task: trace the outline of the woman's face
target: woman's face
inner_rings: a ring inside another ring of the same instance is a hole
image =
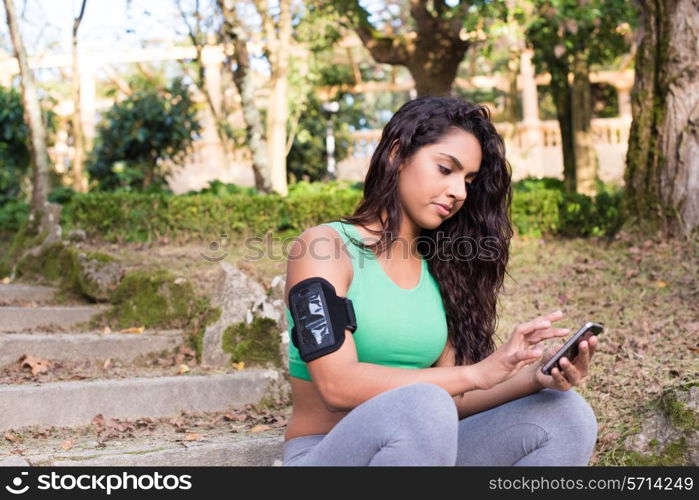
[[[473,182],[479,170],[482,156],[480,144],[474,135],[461,129],[456,128],[449,131],[438,143],[427,145],[418,150],[409,162],[402,165],[399,170],[398,192],[405,215],[421,228],[432,229],[436,228],[445,220],[453,216],[463,205],[467,195],[466,184]],[[445,205],[447,210],[440,208],[439,204]]]

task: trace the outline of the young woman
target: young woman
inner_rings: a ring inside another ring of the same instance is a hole
[[[566,336],[570,331],[552,326],[564,316],[561,310],[520,323],[507,341],[495,350],[496,304],[506,271],[512,230],[510,222],[511,176],[502,141],[491,121],[488,109],[456,98],[427,96],[404,103],[386,126],[370,162],[361,203],[352,216],[307,229],[297,238],[289,251],[285,294],[290,333],[295,323],[289,309],[289,292],[296,283],[312,277],[322,277],[334,287],[337,296],[350,298],[356,315],[356,331],[346,330],[343,343],[334,351],[304,363],[292,341],[289,345],[289,364],[294,407],[285,435],[283,465],[588,465],[597,437],[597,421],[589,404],[573,389],[585,377],[598,340],[594,336],[580,344],[579,354],[573,362],[565,360],[548,377],[539,370],[558,348],[537,349],[542,340]]]

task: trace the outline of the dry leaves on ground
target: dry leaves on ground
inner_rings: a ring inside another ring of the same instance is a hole
[[[138,326],[140,327],[133,327],[120,330],[119,333],[129,333],[140,334],[144,332],[144,327],[142,326]]]
[[[28,355],[23,355],[19,360],[20,366],[22,369],[29,368],[34,376],[40,373],[48,372],[50,366],[50,362],[46,360],[36,357]]]

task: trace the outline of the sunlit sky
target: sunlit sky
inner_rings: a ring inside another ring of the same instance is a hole
[[[90,51],[141,47],[145,40],[166,42],[183,38],[186,28],[177,9],[175,0],[88,0],[84,17],[79,30],[79,42],[82,49]],[[47,52],[56,53],[69,52],[73,19],[79,12],[81,0],[14,0],[15,7],[21,17],[20,22],[25,44],[30,55]],[[9,39],[4,8],[0,2],[0,42],[3,49],[10,50]],[[382,0],[361,0],[361,4],[373,15],[387,8]],[[182,0],[183,7],[191,8],[193,0]],[[208,9],[213,1],[201,0],[201,5]],[[247,21],[257,16],[253,14],[243,16]],[[277,0],[270,0],[269,4],[274,8],[277,4]],[[250,2],[239,2],[249,7]],[[449,0],[448,4],[455,4],[455,0]],[[377,17],[372,16],[372,21],[377,21]]]
[[[88,0],[84,16],[79,31],[79,42],[85,50],[94,51],[116,48],[139,47],[144,39],[173,39],[179,21],[173,0],[131,0]],[[77,15],[81,4],[80,0],[14,0],[15,7],[21,17],[20,22],[25,43],[31,56],[46,51],[54,53],[66,52],[70,51],[70,46],[73,17]],[[7,26],[3,21],[1,29],[7,41]],[[0,7],[4,22],[5,18],[4,8]]]
[[[78,33],[79,51],[96,54],[109,50],[124,50],[144,47],[167,46],[187,40],[187,28],[178,10],[176,0],[87,0],[86,8]],[[30,56],[37,55],[69,53],[71,49],[71,36],[73,19],[79,12],[82,0],[14,0],[14,5],[20,19],[20,26],[26,50]],[[4,8],[0,1],[0,54],[10,55],[12,51]],[[361,4],[372,14],[372,21],[380,23],[380,19],[375,15],[386,8],[384,0],[360,0]],[[240,2],[239,7],[244,10],[240,17],[253,26],[257,23],[258,17],[251,2]],[[269,73],[269,64],[262,55],[251,53],[251,64],[258,72]],[[215,0],[200,0],[200,7],[203,13],[210,13]],[[184,11],[193,11],[194,0],[180,0]],[[277,13],[277,0],[267,0],[272,12]],[[293,5],[300,6],[306,3],[301,0],[292,0]]]
[[[167,46],[188,41],[187,28],[178,10],[176,0],[87,0],[85,12],[78,33],[79,51],[96,54],[109,50],[124,50],[144,47]],[[73,18],[79,14],[81,0],[13,0],[20,20],[20,25],[25,46],[29,56],[70,52]],[[0,2],[0,49],[12,53],[4,8]],[[256,70],[268,73],[268,62],[260,55],[251,54],[251,63]],[[183,9],[191,11],[194,0],[181,0]],[[241,15],[246,21],[254,24],[254,11]],[[213,1],[201,0],[202,12],[209,8]],[[248,10],[253,7],[248,3]]]
[[[80,51],[95,54],[110,50],[124,50],[157,46],[162,47],[184,42],[188,43],[187,28],[178,9],[176,0],[87,0],[86,9],[78,33]],[[78,15],[82,0],[14,0],[14,5],[20,19],[20,25],[25,46],[30,56],[50,54],[69,54],[71,49],[71,37],[73,18]],[[406,3],[407,0],[360,0],[360,4],[371,14],[370,20],[380,28],[387,8],[386,3]],[[11,56],[12,51],[3,3],[0,1],[0,55]],[[240,17],[253,26],[257,23],[258,16],[250,0],[237,4],[244,10]],[[269,62],[260,54],[251,53],[251,63],[256,72],[269,73]],[[38,79],[55,79],[58,75],[54,70],[42,70],[36,73]],[[203,13],[210,13],[215,0],[199,0],[200,7]],[[183,10],[192,12],[196,0],[180,0]],[[278,0],[266,0],[273,14],[278,12]],[[291,0],[294,6],[301,7],[308,2],[302,0]],[[389,5],[389,10],[395,15],[399,9],[396,5]],[[448,4],[455,5],[457,0],[447,0]]]

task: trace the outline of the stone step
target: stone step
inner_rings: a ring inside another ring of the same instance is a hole
[[[280,466],[283,453],[283,428],[255,434],[228,434],[202,438],[197,441],[185,441],[181,433],[178,439],[152,439],[144,438],[126,441],[106,441],[99,449],[96,441],[77,444],[68,451],[62,450],[58,442],[51,450],[25,450],[21,456],[0,452],[0,466],[187,466]]]
[[[17,284],[0,284],[0,304],[10,304],[18,302],[34,302],[38,303],[51,301],[58,290],[57,288],[48,286]]]
[[[16,307],[10,306],[8,307],[0,307],[0,332],[14,332],[32,328],[56,326],[65,328],[69,328],[75,325],[92,319],[95,315],[108,309],[110,306],[68,306]]]
[[[249,403],[256,404],[267,392],[270,387],[279,382],[282,375],[274,369],[246,369],[222,374],[137,377],[112,380],[101,380],[54,382],[36,385],[24,384],[11,384],[0,387],[0,430],[36,425],[43,426],[72,426],[89,424],[98,413],[107,418],[124,418],[157,417],[174,415],[181,411],[215,411]]]
[[[148,331],[139,334],[119,333],[108,334],[92,333],[0,333],[0,368],[16,362],[21,356],[25,354],[49,360],[70,361],[117,359],[128,362],[142,355],[173,349],[185,342],[185,334],[180,330],[170,330],[158,332]]]

